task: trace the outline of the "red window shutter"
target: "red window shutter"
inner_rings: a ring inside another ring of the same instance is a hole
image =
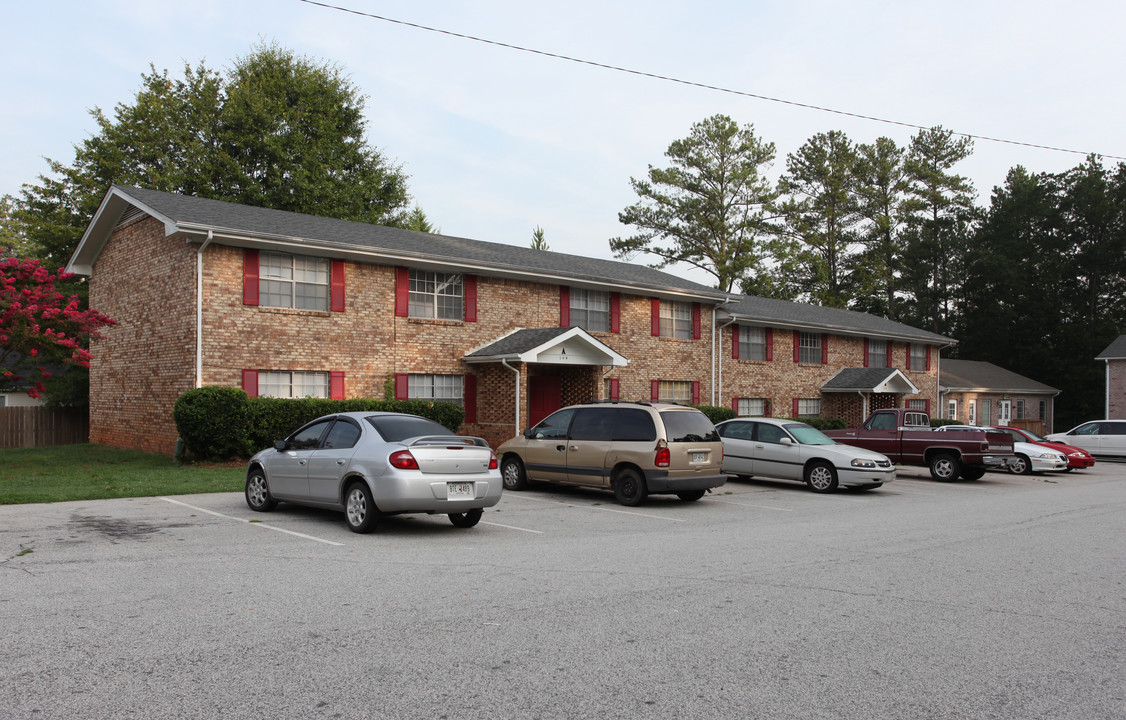
[[[620,333],[621,299],[621,295],[617,291],[610,294],[610,333]]]
[[[701,307],[699,303],[692,303],[692,319],[693,327],[692,325],[693,339],[701,339]]]
[[[329,398],[335,400],[342,400],[345,396],[345,373],[342,371],[330,371],[330,383]]]
[[[616,378],[610,378],[610,401],[618,401],[620,398],[620,380]]]
[[[794,329],[793,334],[793,363],[800,363],[800,332]]]
[[[893,359],[893,344],[891,341],[887,341],[887,368],[894,368]]]
[[[926,352],[926,369],[928,372],[931,368],[931,347],[927,345]]]
[[[258,397],[258,370],[248,370],[244,369],[242,372],[242,389],[246,392],[249,397]]]
[[[477,375],[465,375],[463,380],[464,402],[465,415],[464,420],[465,423],[477,423]]]
[[[570,327],[570,288],[567,286],[560,286],[560,314],[559,327]]]
[[[397,373],[395,376],[395,400],[407,400],[409,393],[408,374],[402,373]]]
[[[829,334],[822,334],[821,339],[821,364],[828,364]]]
[[[929,398],[925,399],[925,412],[926,412],[928,416],[930,416],[931,408],[931,400],[932,399]]]
[[[732,411],[738,415],[739,398],[740,397],[736,396],[732,398],[731,405]]]
[[[865,337],[863,347],[863,367],[869,367],[869,339]]]
[[[731,337],[732,341],[732,348],[731,355],[732,359],[739,359],[740,355],[739,344],[740,326],[733,324]]]
[[[330,307],[331,311],[336,311],[341,312],[345,310],[345,265],[344,261],[338,260],[331,261],[331,302]]]
[[[691,390],[691,405],[700,405],[700,381],[692,381]]]
[[[799,398],[792,398],[792,413],[791,417],[797,418],[799,414]]]
[[[772,328],[766,328],[766,361],[773,361],[773,332]]]
[[[652,380],[651,383],[651,402],[658,402],[659,400],[660,387],[659,386],[659,380]]]
[[[657,298],[652,298],[651,303],[651,336],[660,336],[660,300]]]
[[[465,322],[477,322],[477,290],[478,284],[476,275],[466,274],[464,278],[465,302]]]
[[[259,305],[259,251],[252,249],[244,249],[243,290],[243,303],[246,305]]]
[[[764,400],[764,411],[766,417],[773,417],[772,412],[772,401],[768,398]]]
[[[399,267],[395,269],[396,271],[396,294],[395,315],[398,317],[407,317],[409,314],[409,268]]]

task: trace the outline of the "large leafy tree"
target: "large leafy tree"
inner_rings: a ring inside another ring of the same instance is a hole
[[[940,334],[948,333],[956,322],[954,311],[960,292],[966,240],[975,218],[974,190],[970,180],[953,172],[954,166],[972,154],[972,140],[939,127],[921,131],[913,137],[905,164],[908,181],[908,198],[905,205],[905,245],[902,267],[903,285],[909,296],[909,307],[897,318]]]
[[[409,203],[406,175],[365,141],[364,98],[336,66],[324,65],[273,45],[260,47],[237,61],[225,77],[203,65],[185,65],[182,79],[151,67],[131,103],[119,103],[110,116],[97,107],[91,111],[98,131],[77,146],[72,164],[48,159],[50,173],[23,187],[17,214],[40,258],[55,268],[66,262],[109,185],[117,183],[373,223],[398,224],[405,220]]]
[[[786,234],[797,246],[796,260],[802,271],[800,282],[803,294],[816,304],[831,307],[846,307],[851,297],[850,283],[857,229],[862,217],[858,193],[857,152],[854,145],[842,131],[817,134],[787,158],[787,169],[779,181],[779,192],[787,198],[781,205]]]
[[[665,153],[671,164],[667,169],[650,166],[646,180],[631,178],[631,185],[640,200],[619,213],[619,220],[638,229],[635,235],[610,239],[610,247],[618,257],[628,258],[642,252],[658,257],[655,268],[680,263],[701,268],[715,277],[717,287],[729,292],[738,280],[748,279],[751,291],[770,295],[778,292],[768,261],[775,232],[770,220],[776,192],[763,173],[775,158],[775,146],[757,137],[751,124],[741,127],[725,115],[716,115],[693,125],[688,137],[672,142]]]

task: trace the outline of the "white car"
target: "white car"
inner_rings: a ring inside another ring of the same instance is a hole
[[[896,478],[896,468],[886,456],[869,450],[837,443],[812,426],[798,421],[755,417],[734,419],[722,422],[716,426],[724,445],[723,471],[743,479],[757,476],[804,481],[812,492],[823,493],[831,492],[839,486],[865,489],[876,488]]]
[[[1086,422],[1064,433],[1054,433],[1046,436],[1047,441],[1063,443],[1081,448],[1097,456],[1126,456],[1126,420],[1102,420]]]
[[[1005,466],[1010,473],[1017,474],[1029,474],[1035,472],[1062,472],[1067,470],[1068,460],[1063,454],[1046,447],[1014,439],[1013,446],[1014,455],[1006,460]],[[982,427],[954,424],[937,427],[936,430],[979,430],[983,432],[990,430],[995,430],[1008,433],[1004,428],[994,427]]]

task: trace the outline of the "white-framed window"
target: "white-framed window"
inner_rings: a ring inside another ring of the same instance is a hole
[[[611,325],[610,293],[606,292],[576,288],[570,288],[570,323],[589,332],[609,332]]]
[[[820,406],[821,400],[818,398],[799,398],[798,403],[798,417],[820,417]]]
[[[464,282],[462,274],[433,272],[411,269],[409,277],[409,317],[454,320],[464,320]]]
[[[883,340],[870,339],[868,343],[868,367],[875,368],[889,368],[887,354],[887,342]]]
[[[279,371],[258,371],[258,395],[265,397],[288,398],[329,398],[329,372]]]
[[[799,362],[803,364],[821,364],[822,356],[822,336],[818,333],[799,332]]]
[[[977,425],[976,409],[977,411],[976,401],[969,401],[968,425]],[[988,424],[988,420],[986,420],[986,424]]]
[[[661,300],[660,304],[659,333],[661,337],[693,339],[693,315],[691,303],[668,301]]]
[[[1015,419],[1022,420],[1026,419],[1026,401],[1023,399],[1017,399],[1016,402],[1015,415]]]
[[[688,381],[671,381],[661,380],[659,383],[659,402],[666,403],[675,403],[683,405],[690,405],[692,398],[692,383]]]
[[[764,327],[738,326],[739,354],[739,359],[765,361],[767,356],[766,349],[766,331]]]
[[[1039,400],[1039,417],[1038,419],[1042,420],[1042,421],[1046,419],[1046,400]]]
[[[947,413],[946,418],[952,420],[957,420],[957,400],[949,400],[948,403]]]
[[[740,398],[738,401],[738,407],[737,414],[741,417],[762,417],[766,416],[767,400],[764,398]]]
[[[464,405],[463,380],[462,375],[410,374],[408,378],[408,400],[432,400],[450,402],[460,405]]]
[[[927,348],[926,344],[910,343],[910,369],[916,371],[927,370]]]
[[[981,402],[981,424],[988,426],[993,424],[992,417],[992,404],[990,399],[983,399]]]
[[[926,399],[912,399],[908,401],[907,408],[911,410],[926,411],[927,409],[927,403]]]
[[[330,265],[328,259],[263,251],[259,257],[259,293],[261,306],[328,311],[330,292]]]

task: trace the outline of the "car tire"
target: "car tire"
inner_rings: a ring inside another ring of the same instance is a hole
[[[448,516],[451,522],[455,527],[462,528],[472,528],[478,523],[482,516],[483,512],[482,508],[477,508],[461,513],[450,513]]]
[[[967,468],[963,468],[961,472],[961,477],[968,481],[975,481],[981,479],[986,472],[984,468],[978,467],[971,467]]]
[[[944,482],[953,482],[959,477],[962,468],[960,459],[956,455],[949,453],[938,453],[932,457],[929,463],[929,470],[933,479]]]
[[[513,456],[504,457],[501,467],[502,482],[505,490],[519,491],[528,488],[528,482],[524,466],[519,457]]]
[[[697,501],[705,495],[706,490],[702,490],[685,491],[676,493],[678,498],[683,501],[690,502]]]
[[[1009,461],[1008,466],[1008,471],[1013,474],[1024,475],[1032,474],[1030,458],[1022,454],[1018,454],[1014,459]]]
[[[838,486],[838,477],[835,469],[828,461],[813,461],[805,467],[804,479],[810,490],[816,493],[829,493],[835,491]]]
[[[641,505],[647,497],[648,493],[643,477],[635,470],[628,468],[619,471],[612,484],[614,494],[618,503],[625,506],[634,507]]]
[[[345,492],[345,516],[349,529],[356,533],[368,533],[374,530],[377,524],[379,513],[376,507],[370,490],[365,482],[359,481],[351,484]]]
[[[248,474],[245,487],[245,498],[250,509],[259,512],[268,512],[277,507],[277,501],[272,498],[264,472],[260,468],[256,468]]]
[[[1076,469],[1074,467],[1070,465],[1063,469],[1063,472],[1070,472],[1074,469]]]

